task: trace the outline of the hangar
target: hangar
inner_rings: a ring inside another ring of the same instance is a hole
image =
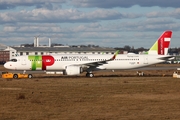
[[[78,46],[59,46],[49,47],[45,46],[31,47],[13,47],[0,44],[0,60],[1,64],[7,61],[15,56],[22,55],[42,55],[59,54],[114,54],[114,52],[117,51],[113,48],[99,47],[92,47],[82,46],[84,47]]]

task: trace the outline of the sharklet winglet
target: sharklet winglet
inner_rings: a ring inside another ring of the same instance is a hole
[[[119,51],[118,49],[110,60],[114,60],[119,53]]]

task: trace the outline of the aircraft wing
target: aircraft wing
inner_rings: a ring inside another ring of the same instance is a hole
[[[77,64],[78,66],[81,65],[92,67],[96,67],[104,64],[107,64],[108,61],[113,61],[116,57],[119,52],[119,50],[115,52],[115,53],[110,59],[102,61],[91,62],[82,64]]]
[[[88,66],[91,67],[101,66],[99,65],[107,64],[107,61],[109,60],[104,60],[106,61],[101,61],[88,63],[82,65]]]

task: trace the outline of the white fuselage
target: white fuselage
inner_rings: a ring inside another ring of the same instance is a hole
[[[10,61],[6,63],[5,63],[4,67],[8,69],[17,70],[55,70],[53,71],[65,70],[67,66],[80,66],[82,67],[87,65],[88,67],[88,64],[93,64],[94,62],[103,61],[107,60],[113,56],[111,55],[89,55],[83,54],[85,55],[49,55],[45,57],[39,56],[41,55],[34,57],[36,56],[27,57],[29,56],[18,56],[13,59],[16,59],[18,61]],[[104,64],[95,66],[94,69],[132,69],[136,68],[143,67],[154,64],[164,62],[165,60],[159,58],[164,57],[166,56],[164,55],[157,55],[135,54],[131,54],[123,55],[119,54],[114,60],[110,61],[108,61],[105,63]],[[92,69],[93,71],[93,66]]]

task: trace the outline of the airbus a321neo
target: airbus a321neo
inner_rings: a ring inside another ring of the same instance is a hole
[[[86,72],[86,76],[88,77],[92,77],[94,76],[93,71],[102,70],[131,69],[143,67],[148,66],[150,65],[164,62],[173,58],[173,56],[167,55],[169,46],[171,41],[172,31],[165,31],[157,40],[149,50],[146,54],[118,54],[119,51],[116,51],[114,55],[104,54],[94,54],[90,55],[84,54],[77,54],[79,55],[74,54],[44,55],[35,55],[19,56],[15,57],[9,61],[4,64],[4,67],[8,69],[14,70],[31,71],[37,71],[41,70],[46,71],[62,71],[64,75],[79,75],[83,72]]]

